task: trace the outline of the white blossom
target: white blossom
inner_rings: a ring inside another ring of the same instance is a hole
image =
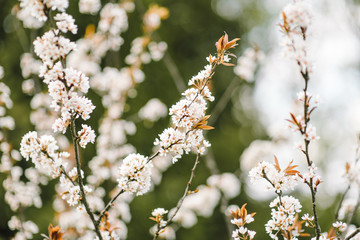
[[[60,58],[64,58],[69,52],[75,48],[76,44],[72,42],[68,39],[62,36],[59,36],[59,30],[51,30],[47,32],[41,37],[37,37],[34,43],[34,50],[35,52],[47,66],[52,67],[55,61],[59,60]]]
[[[21,145],[20,150],[21,155],[28,160],[31,158],[32,161],[35,165],[35,167],[44,173],[53,177],[54,178],[59,176],[62,171],[60,167],[64,165],[63,158],[68,158],[70,153],[64,152],[58,152],[59,148],[56,141],[52,136],[44,135],[38,138],[37,132],[32,131],[24,135],[20,144]]]
[[[76,35],[78,28],[73,17],[70,15],[66,13],[58,13],[54,18],[55,21],[56,19],[56,24],[59,30],[60,30],[65,33],[69,31]]]
[[[162,216],[166,214],[167,213],[169,212],[163,208],[157,208],[152,211],[152,216],[156,217],[157,216]]]
[[[121,8],[119,4],[109,3],[107,3],[102,9],[100,13],[100,18],[101,16],[98,26],[99,30],[103,32],[108,32],[113,35],[117,35],[127,30],[128,28],[128,21],[126,11],[122,8]]]
[[[160,101],[160,100],[156,98],[152,98],[154,99],[150,99],[139,111],[138,114],[141,119],[145,119],[154,122],[161,118],[166,116],[167,112],[167,108],[165,104]]]
[[[80,0],[79,3],[79,10],[81,13],[85,13],[96,14],[100,9],[101,8],[101,4],[100,0]]]
[[[241,188],[240,182],[238,177],[231,173],[224,173],[220,175],[214,175],[210,176],[207,180],[208,185],[213,187],[217,187],[220,191],[221,190],[224,195],[227,199],[230,199],[236,197],[240,192],[240,186]]]
[[[78,132],[78,136],[80,140],[79,143],[81,147],[85,148],[86,146],[89,142],[94,143],[95,141],[95,135],[96,137],[94,130],[90,129],[92,128],[85,124],[82,124],[82,129]]]
[[[131,192],[137,195],[142,195],[149,191],[151,186],[151,169],[153,166],[151,162],[148,162],[147,158],[139,154],[130,154],[124,159],[122,164],[119,169],[118,185],[122,190]]]
[[[267,179],[265,180],[270,181],[270,186],[267,186],[267,190],[272,189],[278,192],[282,190],[293,189],[297,184],[297,176],[295,175],[289,175],[285,173],[287,172],[282,171],[278,171],[274,165],[268,162],[264,161],[259,163],[249,172],[250,181],[253,183],[257,181],[263,179]]]
[[[289,227],[291,227],[294,222],[296,218],[296,214],[300,212],[302,207],[298,199],[291,196],[282,196],[281,199],[278,197],[270,203],[270,207],[272,208],[271,213],[271,218],[265,225],[265,229],[266,231],[272,239],[278,239],[277,236],[278,232],[283,230],[287,231]],[[298,235],[298,232],[292,232],[293,235]]]
[[[331,225],[333,226],[333,227],[338,229],[338,231],[343,232],[346,230],[347,226],[347,224],[343,222],[339,221],[337,221]]]

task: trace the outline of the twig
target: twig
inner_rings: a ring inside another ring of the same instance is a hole
[[[360,203],[360,192],[358,195],[356,204],[353,210],[350,215],[349,215],[346,223],[349,225],[351,222],[356,212],[359,207]]]
[[[335,214],[335,220],[337,220],[339,216],[339,212],[340,210],[346,195],[349,191],[350,189],[350,183],[347,188],[343,194],[342,193],[341,199],[338,206],[337,210]]]
[[[191,171],[191,174],[186,187],[183,195],[178,202],[174,213],[173,214],[166,222],[163,226],[159,226],[158,224],[158,228],[154,236],[153,240],[155,240],[157,239],[159,235],[161,230],[165,228],[170,224],[171,224],[173,219],[176,215],[180,209],[185,199],[189,194],[189,189],[192,182],[194,178],[195,174],[195,170],[196,168],[199,163],[199,158],[200,154],[197,154],[195,162]]]
[[[303,90],[304,94],[304,119],[305,125],[303,131],[302,129],[302,134],[305,138],[304,139],[305,149],[303,152],[305,155],[309,169],[311,167],[313,163],[310,158],[309,151],[309,147],[310,141],[306,139],[305,135],[307,130],[308,124],[310,120],[309,113],[308,104],[307,87],[308,89],[309,74],[307,68],[305,71],[301,71],[301,74],[305,82],[305,85]],[[319,225],[316,207],[316,190],[313,185],[313,179],[311,176],[310,181],[308,185],[310,189],[311,192],[312,208],[314,216],[315,228],[316,236],[316,240],[319,240],[321,233],[320,227]],[[298,63],[301,68],[301,65],[298,61]]]
[[[65,169],[63,165],[60,165],[61,173],[59,174],[64,174],[67,179],[75,186],[76,186],[76,184],[68,174]],[[55,162],[53,158],[48,154],[49,153],[44,151],[43,153],[46,154],[47,157],[53,161],[51,162]]]
[[[101,221],[102,218],[105,214],[113,205],[113,204],[118,197],[123,193],[125,192],[122,188],[117,195],[112,198],[106,206],[101,212],[99,216],[97,222],[96,220],[97,225],[99,225]]]
[[[228,235],[230,238],[231,239],[233,228],[231,223],[230,222],[231,219],[225,214],[226,210],[229,205],[229,203],[227,199],[225,198],[224,194],[221,194],[220,207],[221,212],[224,219]]]
[[[70,126],[73,142],[75,152],[76,164],[78,178],[78,182],[81,194],[81,200],[82,204],[85,206],[86,211],[94,225],[95,231],[99,239],[99,240],[103,240],[99,229],[99,225],[95,219],[94,214],[90,208],[86,198],[86,194],[84,190],[84,186],[83,179],[81,173],[81,165],[79,153],[78,137],[76,131],[75,119],[72,119]]]
[[[358,228],[352,233],[347,237],[343,240],[349,240],[357,235],[360,231],[360,227]]]

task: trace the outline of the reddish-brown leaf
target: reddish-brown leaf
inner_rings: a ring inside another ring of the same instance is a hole
[[[60,240],[64,239],[61,237],[65,234],[62,232],[61,233],[61,228],[58,226],[53,227],[52,223],[51,225],[50,223],[48,229],[49,235],[49,239],[52,240]]]

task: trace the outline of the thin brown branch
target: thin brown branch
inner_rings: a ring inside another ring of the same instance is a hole
[[[190,177],[188,181],[183,195],[178,202],[174,213],[172,215],[166,222],[167,223],[162,226],[158,226],[158,228],[154,236],[153,240],[156,240],[159,236],[161,230],[165,228],[170,224],[171,224],[173,219],[177,214],[181,207],[185,199],[189,194],[189,192],[190,186],[194,178],[196,168],[199,163],[199,158],[200,154],[197,154],[196,159],[192,168]]]
[[[356,236],[360,231],[360,227],[358,228],[352,233],[347,237],[343,240],[349,240]]]
[[[339,214],[339,212],[341,208],[345,198],[346,194],[349,192],[350,188],[350,183],[347,187],[347,188],[342,195],[337,209],[335,215],[335,220],[338,220]]]
[[[112,198],[106,206],[101,212],[99,216],[97,222],[96,220],[97,225],[99,225],[101,221],[102,218],[105,214],[113,205],[113,204],[118,197],[123,193],[125,192],[122,188],[117,195]]]
[[[355,206],[351,213],[349,214],[346,222],[349,225],[350,224],[354,217],[356,212],[360,205],[360,192],[357,197],[356,205]]]
[[[75,119],[72,119],[70,126],[73,142],[75,154],[76,161],[76,165],[78,177],[78,182],[81,194],[81,202],[84,206],[86,211],[90,218],[94,226],[97,237],[98,236],[99,240],[103,240],[99,229],[99,225],[95,219],[94,214],[90,208],[86,198],[86,194],[84,188],[84,184],[83,179],[81,173],[81,165],[79,153],[79,147],[78,138],[76,130]]]
[[[61,173],[62,174],[64,174],[67,179],[75,186],[76,186],[76,184],[68,174],[65,169],[63,165],[60,165]],[[47,153],[49,152],[42,152],[50,159],[51,159],[52,162],[55,162],[53,158]]]
[[[309,74],[306,68],[305,72],[301,71],[301,74],[304,80],[305,84],[303,91],[304,91],[304,119],[305,125],[303,130],[302,133],[304,137],[305,150],[303,152],[305,155],[307,162],[309,168],[311,168],[313,163],[310,158],[309,151],[309,147],[310,141],[306,139],[305,135],[307,130],[308,124],[310,120],[308,105],[308,97],[307,93],[309,78]],[[313,178],[310,178],[310,181],[308,185],[310,189],[311,193],[312,208],[314,217],[315,228],[316,236],[316,240],[319,240],[321,232],[320,228],[317,214],[316,201],[316,190],[314,187],[313,182]]]

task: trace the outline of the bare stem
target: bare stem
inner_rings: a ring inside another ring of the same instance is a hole
[[[158,228],[154,236],[153,240],[155,240],[157,239],[159,235],[161,230],[165,228],[170,224],[171,224],[173,219],[177,214],[181,207],[185,199],[189,194],[189,192],[190,186],[194,178],[196,168],[199,163],[199,158],[200,154],[197,154],[196,159],[192,168],[190,177],[188,181],[183,195],[178,202],[174,213],[172,215],[166,222],[167,223],[162,226],[159,226],[158,224]]]
[[[337,210],[335,217],[336,221],[338,218],[339,212],[342,206],[344,200],[351,187],[352,182],[350,177],[348,186],[347,188],[343,194]],[[356,205],[355,206],[353,210],[349,214],[347,217],[347,219],[346,223],[349,225],[351,222],[359,206],[360,202],[360,192],[357,197]],[[360,143],[359,141],[360,139],[358,139],[358,143],[356,151],[355,164],[356,164],[359,162],[360,158]]]
[[[360,228],[357,228],[356,230],[347,237],[343,240],[349,240],[354,237],[360,232]]]
[[[357,211],[358,207],[359,209],[360,201],[360,194],[359,192],[357,199],[356,204],[353,210],[349,215],[346,222],[348,225],[350,224],[354,216]]]
[[[113,205],[113,204],[118,197],[123,193],[125,192],[122,188],[117,195],[112,198],[106,206],[101,212],[99,216],[97,222],[96,220],[97,225],[99,225],[101,221],[102,218],[105,214]]]
[[[83,179],[81,173],[81,165],[79,153],[78,137],[76,131],[75,119],[72,119],[70,126],[73,142],[75,154],[76,161],[76,165],[78,177],[78,182],[81,194],[81,202],[85,207],[85,209],[90,218],[93,223],[95,230],[96,233],[99,239],[99,240],[103,240],[99,229],[99,225],[95,219],[94,214],[90,208],[86,198],[86,194],[84,188],[84,184]]]
[[[347,188],[343,194],[342,195],[337,209],[335,215],[335,220],[337,220],[339,216],[339,212],[340,210],[346,195],[349,191],[350,189],[350,183]]]
[[[309,75],[307,70],[306,68],[305,72],[301,71],[301,74],[305,82],[305,85],[303,90],[304,92],[304,119],[305,125],[303,131],[302,129],[302,134],[304,137],[305,150],[303,152],[305,155],[307,163],[309,168],[311,167],[313,163],[310,158],[309,151],[309,147],[310,141],[306,139],[305,135],[307,131],[308,124],[310,120],[309,111],[309,107],[308,103],[309,101],[307,93],[308,84],[309,80]],[[315,228],[316,236],[316,240],[319,240],[321,232],[318,220],[316,205],[316,190],[314,186],[313,178],[310,178],[310,181],[308,185],[310,189],[311,192],[312,208],[314,216]],[[300,63],[298,63],[300,67],[301,67]]]

